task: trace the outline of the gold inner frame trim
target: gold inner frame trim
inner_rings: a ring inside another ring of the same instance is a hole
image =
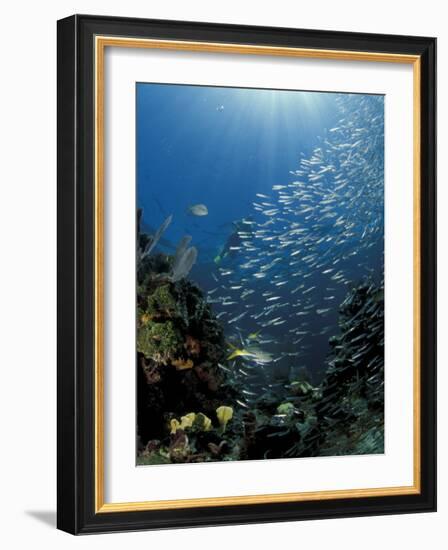
[[[420,377],[421,371],[420,354],[421,276],[421,210],[420,185],[421,148],[420,139],[421,109],[421,56],[370,52],[263,46],[206,42],[129,38],[110,36],[96,36],[94,44],[95,74],[95,312],[95,355],[94,359],[95,379],[95,461],[94,465],[95,471],[95,513],[121,512],[270,503],[291,502],[419,494],[421,490],[421,426],[420,419],[421,397]],[[400,63],[412,64],[413,68],[413,294],[414,304],[413,339],[413,485],[408,486],[283,493],[170,500],[112,503],[104,502],[104,59],[106,47],[137,48],[276,56],[337,60]]]

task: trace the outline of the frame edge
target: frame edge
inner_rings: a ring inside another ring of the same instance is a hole
[[[421,352],[429,368],[422,376],[423,387],[422,424],[429,433],[422,443],[424,458],[422,477],[423,491],[413,502],[391,501],[379,511],[377,503],[353,505],[338,513],[330,506],[305,512],[298,518],[298,510],[291,511],[288,507],[266,507],[263,511],[255,505],[226,511],[221,508],[203,509],[203,516],[194,518],[187,510],[179,510],[177,515],[155,513],[129,512],[97,514],[85,504],[90,501],[88,482],[84,477],[91,478],[82,453],[88,452],[81,429],[86,420],[76,415],[85,413],[82,394],[83,376],[77,364],[81,344],[77,330],[77,320],[86,307],[80,292],[78,297],[77,287],[82,281],[77,259],[79,248],[77,233],[82,232],[82,204],[77,204],[82,166],[77,166],[79,145],[78,124],[83,132],[82,116],[87,116],[77,105],[82,95],[90,93],[78,87],[79,71],[83,71],[83,64],[77,56],[83,46],[81,26],[89,26],[88,36],[96,23],[113,22],[118,25],[121,21],[155,25],[158,21],[135,19],[76,15],[58,21],[58,304],[58,528],[73,534],[120,531],[272,522],[436,511],[435,428],[435,333],[430,334],[430,328],[435,329],[435,225],[435,56],[436,40],[432,38],[408,37],[424,62],[422,78],[422,129],[422,212],[425,222],[422,226],[422,263],[427,262],[427,267],[422,268],[422,292],[425,284],[430,286],[425,293],[428,303],[422,310],[422,333],[427,341]],[[283,31],[302,32],[298,29],[289,29],[167,21],[162,21],[166,25],[197,28],[215,27],[244,32]],[[341,39],[354,33],[315,30],[312,34],[339,34]],[[406,37],[390,36],[391,42]]]
[[[78,489],[77,418],[76,311],[77,307],[76,288],[76,232],[77,228],[76,201],[77,155],[76,131],[77,127],[77,36],[78,16],[71,16],[57,22],[57,165],[57,346],[57,528],[72,534],[78,533]]]

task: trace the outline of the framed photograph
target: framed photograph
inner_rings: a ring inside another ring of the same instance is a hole
[[[58,527],[72,534],[434,511],[436,507],[435,278],[435,38],[426,38],[75,15],[58,23]]]

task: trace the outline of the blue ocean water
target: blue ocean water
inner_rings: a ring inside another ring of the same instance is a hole
[[[274,375],[288,376],[294,369],[306,367],[312,374],[322,372],[330,335],[337,333],[338,309],[347,292],[366,277],[380,282],[383,278],[384,196],[384,101],[382,96],[312,92],[139,83],[136,92],[137,131],[137,202],[143,213],[142,229],[151,234],[172,214],[172,221],[159,244],[161,250],[172,254],[181,238],[189,234],[199,254],[190,276],[209,296],[209,301],[222,322],[229,338],[247,344],[249,335],[257,334],[263,348],[272,358],[269,367]],[[195,215],[194,205],[205,205],[208,215]]]
[[[193,241],[204,241],[207,249],[221,246],[225,231],[220,234],[217,228],[248,215],[256,192],[269,192],[274,184],[288,180],[289,172],[298,165],[300,151],[308,155],[316,144],[316,138],[336,121],[335,94],[174,85],[138,84],[137,89],[137,174],[138,202],[144,209],[145,220],[154,227],[158,226],[169,213],[174,213],[171,234],[173,238],[182,236],[186,231],[193,236]],[[206,219],[196,220],[187,214],[188,205],[205,202],[210,212]],[[205,231],[216,233],[207,239]]]

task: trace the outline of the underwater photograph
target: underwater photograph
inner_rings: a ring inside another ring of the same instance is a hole
[[[384,95],[147,83],[136,84],[136,430],[136,465],[148,465],[375,454],[384,454]]]

